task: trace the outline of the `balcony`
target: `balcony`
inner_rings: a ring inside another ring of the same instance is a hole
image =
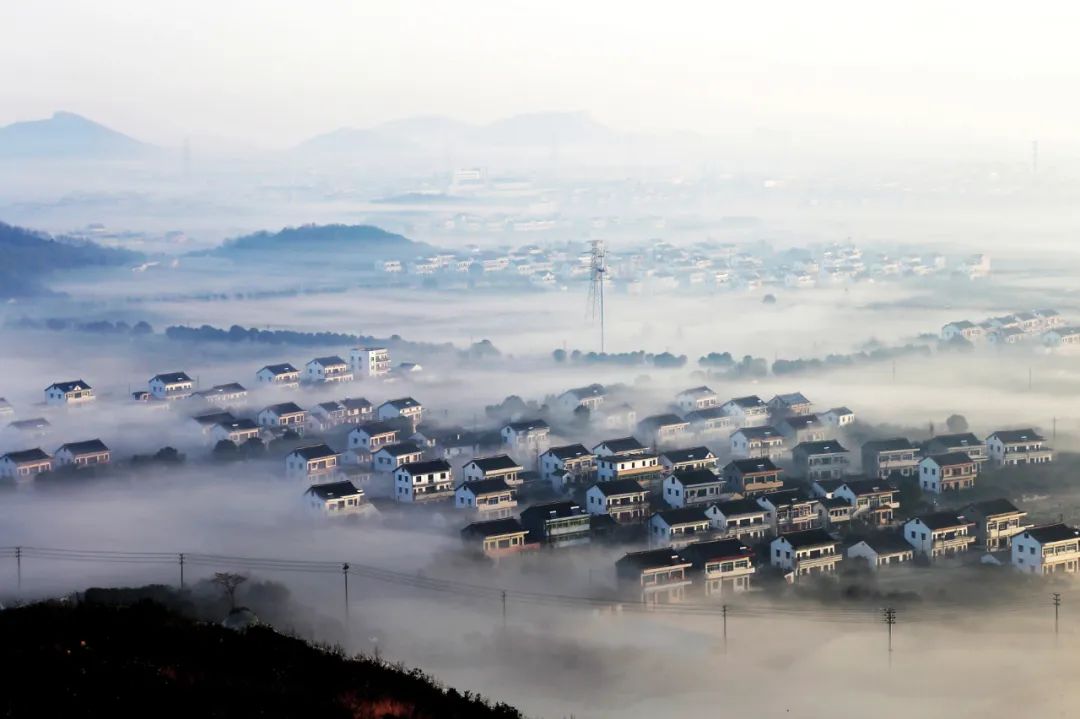
[[[944,538],[934,537],[932,545],[932,552],[935,554],[965,551],[973,545],[976,539],[974,535],[957,535]]]
[[[807,570],[832,566],[842,559],[840,554],[826,554],[815,557],[796,557],[796,568],[799,570]]]

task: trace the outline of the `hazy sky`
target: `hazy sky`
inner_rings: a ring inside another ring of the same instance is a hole
[[[173,144],[186,134],[223,136],[280,146],[343,125],[363,126],[406,115],[441,114],[481,122],[522,111],[587,110],[602,122],[625,129],[675,128],[722,134],[760,126],[789,131],[842,131],[1000,140],[1065,137],[1080,118],[1080,103],[1073,89],[1080,73],[1080,50],[1074,40],[1080,8],[970,2],[935,3],[799,2],[748,3],[477,0],[390,2],[349,1],[199,0],[168,4],[135,0],[38,0],[2,3],[0,25],[7,30],[0,46],[0,123],[46,116],[56,108],[82,113],[148,140]]]

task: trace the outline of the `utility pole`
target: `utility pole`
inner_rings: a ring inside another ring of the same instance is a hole
[[[502,590],[501,594],[502,614],[502,620],[503,628],[505,631],[507,624],[507,594],[506,590]]]
[[[1057,418],[1053,416],[1052,421],[1052,441],[1056,442],[1056,432]]]
[[[1033,384],[1033,373],[1032,368],[1029,367],[1028,376],[1028,390],[1031,391]]]
[[[178,558],[179,569],[180,587],[183,590],[185,586],[185,577],[184,573],[185,561],[185,557],[184,553],[179,553]]]
[[[1059,611],[1061,603],[1061,593],[1055,592],[1051,595],[1054,608],[1054,622],[1055,644],[1059,633]]]
[[[727,645],[728,641],[727,628],[727,623],[728,605],[724,604],[722,607],[722,615],[723,637],[723,645],[724,653],[727,654]]]
[[[349,598],[348,593],[349,585],[348,583],[349,563],[343,563],[342,568],[344,584],[345,615],[346,623],[346,628],[348,627],[349,617]]]
[[[883,610],[884,621],[887,625],[888,637],[888,643],[889,663],[890,667],[892,663],[892,657],[893,647],[892,643],[893,627],[896,622],[896,609],[889,607]]]
[[[17,588],[20,595],[21,595],[21,567],[22,547],[15,547],[15,554],[17,566]]]

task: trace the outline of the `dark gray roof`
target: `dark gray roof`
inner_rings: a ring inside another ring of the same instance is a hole
[[[1007,499],[1001,498],[996,498],[973,503],[970,506],[983,516],[988,517],[998,515],[1015,513],[1021,511]]]
[[[592,384],[587,386],[567,390],[566,394],[571,394],[577,398],[580,399],[592,397],[601,397],[606,395],[606,391],[602,384]]]
[[[983,445],[985,443],[978,439],[974,434],[970,433],[962,433],[939,435],[930,439],[927,443],[950,448],[958,447],[977,446]]]
[[[374,436],[398,432],[398,428],[386,422],[368,422],[360,425],[352,431],[361,431],[370,436]]]
[[[785,539],[795,549],[830,544],[836,544],[837,542],[832,536],[822,529],[811,529],[803,531],[784,534],[780,538]]]
[[[675,525],[708,521],[703,508],[693,507],[680,508],[663,510],[657,512],[652,516],[658,516],[671,526]]]
[[[376,452],[385,452],[395,457],[421,453],[422,451],[417,445],[411,442],[403,442],[383,446]]]
[[[206,390],[201,391],[199,394],[203,396],[207,396],[238,393],[248,391],[242,385],[236,382],[232,382],[214,386]]]
[[[625,437],[606,440],[596,445],[596,447],[605,446],[607,449],[616,454],[629,451],[642,450],[646,448],[634,437]]]
[[[769,473],[779,471],[779,469],[770,458],[749,458],[732,460],[724,469],[732,467],[741,474]]]
[[[996,437],[1004,443],[1014,443],[1034,441],[1045,441],[1045,438],[1029,428],[1014,430],[1000,430],[993,433],[990,437]]]
[[[306,411],[293,402],[285,402],[267,406],[264,410],[279,415],[301,413]]]
[[[242,418],[229,421],[223,421],[216,424],[228,431],[240,431],[257,429],[258,425],[251,419]]]
[[[508,423],[507,425],[514,433],[526,432],[543,429],[548,429],[549,427],[545,421],[540,419],[535,419],[533,420],[520,421]]]
[[[756,395],[751,395],[749,396],[739,397],[729,400],[729,402],[743,408],[765,407],[765,403]]]
[[[876,479],[855,479],[842,482],[857,496],[887,492],[895,492],[896,490],[883,481]]]
[[[669,450],[662,453],[662,456],[674,464],[688,462],[705,460],[712,454],[711,450],[704,446],[683,449]]]
[[[698,485],[723,482],[723,479],[707,469],[695,469],[693,470],[679,471],[674,473],[673,477],[679,481],[683,486],[694,486]]]
[[[226,422],[234,421],[236,419],[230,412],[223,411],[219,412],[214,412],[193,416],[192,420],[203,426],[211,426]]]
[[[444,460],[440,459],[435,460],[407,463],[398,468],[412,475],[421,474],[426,474],[440,472],[450,472],[451,468],[450,464]]]
[[[919,520],[930,529],[935,530],[967,525],[971,524],[954,512],[942,511],[920,516],[915,518]]]
[[[471,523],[461,530],[462,535],[467,536],[491,537],[504,535],[525,533],[526,531],[517,519],[513,518],[498,519]]]
[[[767,501],[774,506],[779,506],[792,503],[810,501],[818,501],[812,497],[801,487],[792,487],[794,488],[782,489],[765,494],[758,498],[759,501]]]
[[[1080,536],[1080,530],[1061,523],[1057,523],[1030,528],[1024,533],[1042,544],[1074,539]]]
[[[827,410],[827,413],[831,413],[839,415],[849,415],[855,413],[846,406],[839,406]]]
[[[56,382],[47,387],[46,390],[50,389],[54,387],[65,393],[73,391],[91,389],[90,385],[81,379],[72,381]]]
[[[594,485],[605,497],[608,497],[625,494],[640,493],[645,491],[638,482],[632,479],[617,479],[613,480],[600,482]]]
[[[685,559],[689,560],[699,567],[710,561],[746,557],[751,557],[753,553],[750,548],[737,539],[724,539],[691,543],[683,548],[681,552]]]
[[[296,448],[292,453],[297,454],[307,460],[313,460],[331,456],[335,456],[338,454],[326,444],[319,444]]]
[[[936,454],[928,458],[935,462],[940,466],[952,466],[962,464],[971,464],[973,461],[968,454],[960,452],[946,452],[948,453]]]
[[[341,404],[348,410],[358,410],[362,411],[371,409],[372,405],[369,401],[364,398],[346,398],[341,401]]]
[[[810,455],[838,453],[846,453],[847,451],[838,441],[832,440],[821,440],[823,441],[802,442],[797,445],[793,451],[798,451]]]
[[[745,498],[743,499],[731,500],[714,504],[717,508],[725,517],[729,517],[746,514],[757,514],[767,512],[753,499]]]
[[[617,567],[630,567],[640,571],[668,566],[674,566],[692,564],[686,561],[673,549],[654,549],[629,553],[616,561]]]
[[[575,444],[557,447],[553,447],[547,451],[551,454],[561,460],[571,459],[586,456],[590,456],[593,454],[581,444]]]
[[[812,426],[822,425],[816,414],[807,414],[805,415],[795,415],[784,418],[782,422],[794,430],[798,430],[805,429]]]
[[[777,403],[789,406],[801,404],[810,404],[810,401],[800,392],[795,392],[791,393],[785,393],[776,395],[771,402]]]
[[[910,442],[907,438],[898,437],[886,439],[866,441],[861,447],[864,452],[868,450],[873,452],[894,451],[916,449],[915,445]]]
[[[500,471],[518,469],[523,468],[513,459],[505,454],[501,454],[495,456],[479,458],[474,458],[469,464],[475,464],[481,471],[486,472]]]
[[[859,537],[856,541],[863,541],[873,549],[877,554],[891,554],[905,552],[913,552],[913,546],[896,532],[883,531],[881,532],[875,532],[863,537]]]
[[[100,439],[94,439],[83,441],[63,444],[58,450],[67,450],[74,455],[96,454],[110,451],[108,448]]]
[[[33,462],[39,462],[49,460],[50,456],[40,448],[36,448],[25,450],[9,452],[3,455],[18,464]]]
[[[159,380],[165,384],[175,384],[192,382],[191,378],[186,373],[181,371],[165,373],[158,374],[151,378],[153,380]]]
[[[685,417],[687,421],[692,422],[705,421],[729,416],[724,413],[721,407],[711,407],[687,413]]]
[[[561,518],[584,515],[585,513],[581,506],[574,502],[568,501],[555,501],[532,506],[523,511],[520,516],[524,517],[538,515],[544,518]]]
[[[11,421],[8,426],[20,430],[45,429],[52,425],[44,418],[39,417],[22,420]]]
[[[674,413],[663,413],[661,414],[653,415],[646,417],[639,422],[639,426],[648,427],[658,427],[685,424],[689,423]]]
[[[459,486],[458,489],[466,489],[474,494],[478,496],[491,493],[504,492],[511,489],[504,479],[498,478],[466,482]]]
[[[298,373],[298,369],[289,363],[281,363],[268,365],[262,368],[267,370],[273,374],[276,375],[291,373]]]
[[[337,412],[344,411],[344,406],[340,403],[336,401],[330,401],[328,402],[320,402],[317,406],[327,412]]]
[[[741,434],[748,439],[755,440],[778,439],[782,439],[782,436],[777,429],[771,426],[763,426],[759,427],[744,427],[733,432],[732,435]]]
[[[324,367],[332,365],[340,365],[347,364],[340,356],[325,356],[321,357],[317,357],[311,361]]]
[[[420,406],[420,403],[411,397],[405,397],[403,398],[399,398],[386,401],[380,407],[388,405],[398,410]]]
[[[342,481],[332,483],[313,485],[305,493],[311,494],[323,500],[328,500],[357,495],[361,493],[351,481]]]
[[[715,394],[711,388],[703,385],[687,389],[679,393],[681,395],[691,395],[698,396],[708,394]]]

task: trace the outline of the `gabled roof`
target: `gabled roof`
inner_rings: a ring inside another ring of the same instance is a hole
[[[8,426],[16,429],[23,430],[44,429],[51,426],[47,419],[41,417],[22,420],[11,421]]]
[[[630,479],[616,479],[611,481],[598,482],[593,486],[601,492],[605,497],[627,494],[646,492],[637,481]]]
[[[979,446],[985,444],[972,433],[968,432],[962,433],[938,435],[927,441],[927,444],[934,444],[946,447],[956,447]]]
[[[1024,533],[1042,544],[1064,541],[1077,538],[1080,534],[1080,530],[1061,523],[1057,523],[1030,528]]]
[[[606,389],[601,384],[592,384],[584,387],[572,388],[564,393],[569,394],[580,400],[595,397],[602,397],[607,394]]]
[[[703,508],[693,507],[680,508],[661,510],[655,513],[654,517],[658,516],[666,523],[670,526],[693,523],[707,522],[708,520]]]
[[[47,387],[46,391],[53,388],[56,388],[65,393],[75,391],[93,389],[86,382],[81,379],[72,381],[56,382]]]
[[[795,415],[784,418],[781,422],[796,431],[806,429],[813,426],[820,426],[821,422],[818,418],[816,414],[807,414],[805,415]]]
[[[684,560],[674,549],[655,549],[629,553],[615,562],[618,567],[629,567],[641,571],[671,566],[688,565],[692,563]]]
[[[527,532],[516,518],[505,518],[471,523],[461,530],[462,535],[467,536],[475,536],[486,538],[514,534],[523,534]]]
[[[56,450],[58,451],[67,449],[71,454],[76,456],[109,452],[108,447],[99,439],[94,439],[83,441],[70,443],[66,443]]]
[[[293,402],[285,402],[268,406],[262,411],[267,411],[279,415],[302,413],[306,411]]]
[[[781,506],[792,503],[811,501],[817,501],[817,499],[812,497],[801,487],[794,487],[787,489],[781,489],[774,492],[767,493],[757,498],[759,502],[766,501],[775,506]]]
[[[494,493],[505,492],[511,490],[504,479],[498,478],[465,482],[458,487],[458,490],[466,490],[477,496]]]
[[[733,404],[744,409],[759,408],[767,406],[757,395],[751,395],[749,396],[739,397],[729,400],[727,404]]]
[[[980,514],[986,517],[998,515],[1017,513],[1022,511],[1005,498],[996,498],[973,503],[970,506]]]
[[[375,454],[385,452],[394,457],[399,457],[414,454],[419,454],[423,452],[417,445],[411,442],[403,442],[386,445],[380,448]]]
[[[268,370],[271,374],[276,375],[295,373],[299,373],[298,369],[289,363],[281,363],[277,364],[265,365],[262,369]]]
[[[515,433],[529,432],[539,430],[544,430],[549,429],[549,425],[544,420],[538,419],[528,420],[508,423],[505,426]]]
[[[175,372],[164,373],[158,374],[151,378],[151,380],[158,380],[167,385],[170,384],[191,383],[192,381],[190,377],[184,372],[179,371]]]
[[[958,515],[954,512],[944,511],[927,514],[917,517],[910,521],[918,520],[932,530],[936,530],[969,525],[970,523]]]
[[[976,325],[969,321],[965,320],[953,322],[945,324],[945,327],[953,326],[959,329],[967,329],[974,328]]]
[[[1004,443],[1015,443],[1035,441],[1045,441],[1045,438],[1029,428],[1014,430],[999,430],[990,435],[991,438],[995,437]]]
[[[291,454],[296,454],[309,461],[337,455],[337,453],[325,444],[319,444],[296,448]]]
[[[723,468],[726,470],[732,467],[741,474],[751,474],[770,473],[780,471],[770,458],[749,458],[747,459],[737,459],[733,460]]]
[[[687,424],[689,423],[674,413],[661,413],[663,414],[652,415],[644,418],[639,422],[639,426],[658,427]]]
[[[695,422],[712,420],[722,418],[728,418],[721,407],[710,407],[704,409],[696,410],[689,412],[685,415],[685,419],[691,423]]]
[[[769,404],[776,403],[788,406],[792,406],[802,404],[811,404],[809,400],[800,392],[777,394],[770,402]]]
[[[741,428],[733,432],[732,436],[739,434],[750,440],[764,440],[777,439],[782,440],[783,438],[777,429],[771,426],[762,426],[760,427],[747,427]]]
[[[328,413],[341,412],[345,410],[344,405],[337,401],[330,401],[318,403],[317,407]]]
[[[834,440],[824,440],[820,441],[801,442],[792,450],[802,452],[809,455],[841,453],[849,452],[840,443]]]
[[[528,508],[521,513],[522,517],[536,515],[540,515],[546,518],[563,518],[583,515],[587,516],[581,506],[574,502],[570,501],[556,501],[534,505]]]
[[[968,454],[960,452],[949,452],[930,456],[926,459],[932,460],[940,466],[954,466],[964,464],[971,464],[973,461]]]
[[[903,553],[910,553],[914,551],[912,545],[896,532],[883,531],[881,532],[874,532],[862,537],[859,537],[855,543],[858,541],[864,542],[879,555]]]
[[[17,464],[41,462],[51,459],[49,455],[39,448],[25,450],[8,452],[2,456],[11,460]]]
[[[741,541],[736,539],[722,539],[717,540],[697,542],[690,544],[683,548],[682,555],[699,567],[707,562],[728,559],[749,557],[753,556],[753,551]]]
[[[839,406],[830,409],[826,411],[826,414],[843,415],[852,415],[855,413],[845,406]]]
[[[425,474],[441,472],[450,472],[451,468],[450,464],[444,460],[440,459],[435,460],[407,463],[398,468],[398,471],[404,471],[411,475],[420,474]]]
[[[239,393],[246,392],[246,388],[236,382],[221,384],[199,392],[199,396],[208,396]]]
[[[237,419],[230,421],[224,421],[217,423],[217,426],[221,427],[227,431],[241,431],[258,429],[258,425],[253,420],[244,418],[245,419]]]
[[[672,476],[685,487],[716,483],[722,483],[723,479],[707,469],[696,469],[676,472]]]
[[[398,428],[386,422],[370,422],[359,425],[350,432],[360,432],[368,435],[369,437],[399,432]]]
[[[421,406],[420,403],[411,397],[406,397],[402,398],[392,399],[383,403],[380,407],[389,406],[398,410],[407,409]]]
[[[230,422],[236,419],[230,412],[224,411],[212,412],[193,416],[192,420],[205,427],[216,425],[225,422]]]
[[[811,529],[782,535],[777,539],[783,539],[796,549],[833,544],[837,544],[836,540],[824,530],[820,529]]]
[[[632,437],[627,437],[611,439],[601,442],[594,447],[594,451],[602,445],[615,454],[619,454],[625,452],[638,451],[646,449],[637,439]]]
[[[761,514],[767,511],[757,503],[754,499],[745,498],[743,499],[731,500],[719,502],[714,505],[725,517],[729,517],[747,514]]]
[[[372,408],[372,403],[362,397],[360,398],[346,398],[341,401],[341,403],[348,411],[358,410],[363,412]]]
[[[550,448],[547,453],[551,454],[555,457],[561,460],[573,459],[586,456],[592,456],[592,452],[588,450],[581,444],[568,445]]]
[[[479,458],[475,458],[468,463],[473,464],[479,469],[484,472],[506,471],[516,469],[520,470],[523,467],[506,454],[502,454],[494,456]]]
[[[323,366],[323,367],[337,365],[341,365],[348,364],[340,357],[335,355],[333,356],[329,356],[317,357],[310,361],[309,364],[317,364]]]
[[[878,479],[854,479],[844,481],[843,484],[848,487],[855,496],[861,496],[889,492],[891,493],[897,490]]]
[[[913,443],[906,438],[901,437],[878,440],[871,440],[863,443],[862,448],[863,452],[869,451],[873,452],[894,451],[917,449]]]
[[[660,455],[674,464],[705,460],[711,457],[715,459],[715,455],[706,446],[700,446],[685,449],[667,450]]]
[[[363,492],[355,487],[351,481],[342,481],[338,482],[315,485],[309,488],[305,493],[315,496],[324,501],[363,494]]]
[[[686,396],[697,397],[716,394],[712,389],[707,386],[699,386],[684,390],[679,393],[679,396]]]

